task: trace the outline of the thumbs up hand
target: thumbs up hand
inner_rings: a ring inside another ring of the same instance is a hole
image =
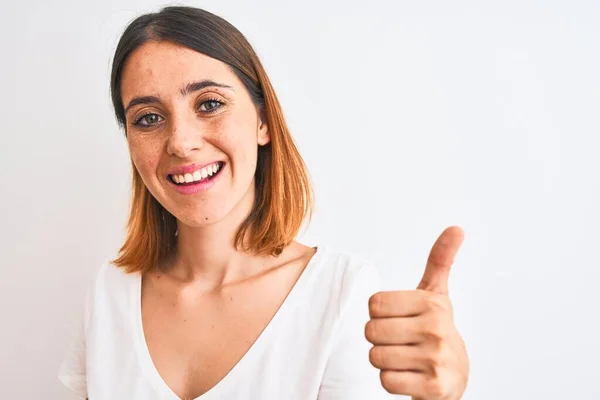
[[[464,239],[464,233],[460,227],[450,227],[443,232],[432,247],[423,276],[416,290],[406,291],[377,292],[369,300],[370,321],[365,325],[365,335],[368,341],[374,345],[370,351],[369,357],[372,365],[381,370],[380,379],[383,386],[390,393],[412,396],[414,400],[459,400],[467,387],[469,368],[469,362],[464,342],[453,322],[453,310],[448,295],[448,276],[455,256]]]

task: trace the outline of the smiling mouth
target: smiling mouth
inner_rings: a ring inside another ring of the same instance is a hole
[[[189,186],[200,183],[207,182],[215,178],[222,170],[225,164],[225,163],[220,161],[215,163],[197,170],[190,173],[182,174],[176,174],[168,175],[169,180],[176,185],[181,186]]]

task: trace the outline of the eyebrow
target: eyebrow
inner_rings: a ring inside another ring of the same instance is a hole
[[[233,90],[231,86],[215,82],[211,80],[200,80],[202,81],[192,82],[187,84],[182,88],[180,90],[182,97],[183,97],[207,87],[216,87],[225,88]],[[156,96],[139,96],[133,98],[129,103],[124,111],[125,115],[128,111],[128,110],[137,105],[144,104],[155,104],[160,102],[160,99]]]

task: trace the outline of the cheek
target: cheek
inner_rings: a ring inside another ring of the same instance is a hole
[[[133,138],[129,140],[129,152],[134,164],[142,176],[142,177],[146,177],[155,171],[160,158],[160,144],[154,141],[137,138]]]
[[[255,161],[257,149],[257,134],[253,124],[249,121],[247,116],[241,115],[237,115],[236,117],[229,119],[227,123],[214,127],[215,139],[223,150],[229,153],[229,156],[233,159],[234,163],[246,165]]]

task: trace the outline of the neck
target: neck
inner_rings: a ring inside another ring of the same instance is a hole
[[[178,234],[176,255],[170,265],[169,270],[171,275],[177,278],[188,282],[200,279],[212,285],[220,285],[226,282],[238,280],[255,272],[257,268],[264,264],[265,258],[246,253],[235,248],[234,243],[235,237],[239,227],[251,212],[254,200],[254,184],[249,191],[226,217],[219,221],[209,225],[200,227],[192,227],[178,222]]]

